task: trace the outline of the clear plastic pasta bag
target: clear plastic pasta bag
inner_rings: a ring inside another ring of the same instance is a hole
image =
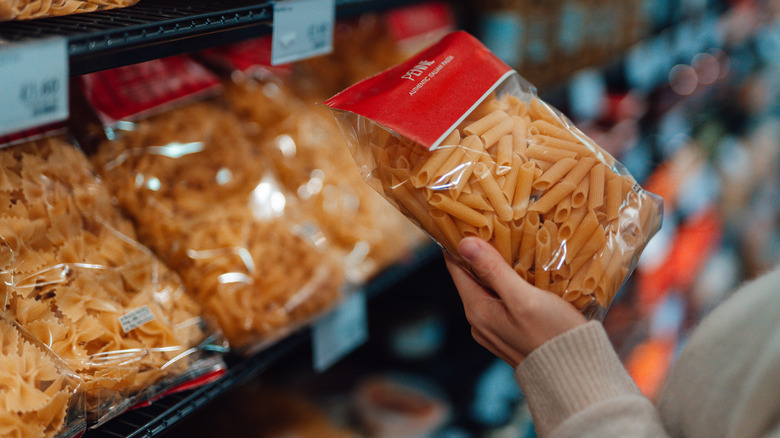
[[[60,16],[118,8],[134,5],[139,0],[60,0],[46,1],[24,0],[0,0],[0,21],[33,19]]]
[[[126,131],[118,131],[115,139],[102,143],[93,158],[100,174],[121,207],[134,221],[141,240],[156,252],[165,263],[180,274],[193,297],[203,308],[205,313],[215,318],[231,345],[242,352],[251,353],[289,333],[331,307],[341,296],[343,273],[337,264],[323,256],[325,240],[316,228],[296,227],[289,222],[290,201],[262,157],[250,144],[238,119],[220,102],[209,100],[188,105],[133,123],[124,123]]]
[[[359,83],[328,100],[366,180],[462,264],[468,267],[457,251],[458,242],[465,236],[477,236],[491,243],[520,276],[532,284],[560,295],[590,317],[602,318],[618,290],[635,265],[642,250],[661,225],[662,199],[642,189],[624,167],[572,124],[566,117],[537,97],[532,87],[470,35],[456,31],[401,65]]]
[[[294,222],[300,224],[313,223],[328,239],[328,255],[339,259],[344,268],[347,280],[352,284],[361,284],[386,267],[399,260],[426,239],[419,230],[363,182],[337,125],[327,109],[306,103],[291,91],[288,82],[281,77],[271,77],[269,72],[262,77],[231,81],[225,85],[225,97],[233,113],[247,126],[252,126],[247,135],[252,144],[271,164],[283,188],[296,198],[296,208],[290,212]]]
[[[224,347],[224,343],[201,319],[199,306],[186,295],[181,279],[138,242],[131,222],[120,214],[104,185],[95,177],[87,157],[63,137],[57,136],[0,149],[0,210],[0,274],[3,286],[0,293],[6,314],[58,355],[81,379],[90,422],[100,423],[197,372],[199,368],[221,363],[221,358],[206,354],[206,347]]]
[[[7,437],[36,438],[67,438],[77,436],[86,429],[86,417],[83,393],[79,392],[81,381],[77,375],[46,346],[36,339],[3,313],[0,313],[0,373],[3,389],[0,393],[0,435]]]

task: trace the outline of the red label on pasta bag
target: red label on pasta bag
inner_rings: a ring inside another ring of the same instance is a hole
[[[370,119],[429,148],[435,148],[451,129],[455,126],[507,76],[514,71],[468,33],[460,31],[449,34],[438,43],[423,51],[404,63],[356,84],[333,97],[324,103],[333,108],[352,112]]]
[[[272,44],[272,36],[266,36],[243,41],[226,46],[204,50],[199,54],[202,58],[220,68],[229,70],[231,72],[239,72],[247,76],[253,76],[262,77],[267,74],[286,76],[292,73],[292,64],[285,64],[272,66],[271,62]]]
[[[109,124],[117,121],[137,119],[168,108],[173,105],[215,91],[220,85],[219,79],[209,70],[185,56],[175,56],[88,74],[81,77],[81,85],[85,96],[103,122]]]

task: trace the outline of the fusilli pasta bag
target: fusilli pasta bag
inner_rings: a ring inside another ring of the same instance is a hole
[[[13,20],[24,20],[69,15],[125,7],[133,5],[139,0],[53,0],[49,1],[29,0],[0,0],[0,21]]]
[[[539,99],[532,87],[469,34],[456,31],[404,63],[346,89],[326,102],[333,110],[365,179],[464,266],[469,267],[456,251],[460,239],[473,235],[490,242],[528,283],[563,296],[589,317],[602,318],[622,283],[632,271],[644,247],[661,226],[662,204],[660,197],[643,190],[621,164],[591,140],[558,111]]]

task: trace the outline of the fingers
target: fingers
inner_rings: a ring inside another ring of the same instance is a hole
[[[458,248],[460,254],[470,265],[475,274],[480,278],[503,300],[510,305],[522,299],[533,291],[533,287],[520,278],[516,272],[506,262],[496,249],[483,240],[473,237],[468,237],[461,241]]]
[[[520,361],[512,358],[503,352],[508,349],[506,346],[500,347],[490,340],[478,330],[476,328],[472,327],[471,333],[476,342],[496,356],[509,364],[514,368],[516,368]]]
[[[467,307],[472,307],[487,298],[491,297],[490,293],[480,284],[449,255],[445,255],[445,260],[446,266],[460,295],[462,300]]]

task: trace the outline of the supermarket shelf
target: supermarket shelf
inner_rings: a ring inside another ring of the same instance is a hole
[[[274,364],[284,359],[290,352],[311,342],[311,328],[304,328],[248,358],[243,358],[232,355],[227,358],[228,370],[219,380],[199,388],[167,396],[147,406],[124,413],[96,429],[87,432],[84,438],[101,437],[108,438],[123,437],[134,438],[159,436],[183,419],[191,415],[231,389],[257,376]],[[403,260],[391,266],[366,285],[364,291],[369,299],[390,289],[397,283],[420,268],[442,256],[437,245],[429,244],[419,248]]]
[[[0,41],[16,42],[58,36],[67,38],[70,61],[70,74],[74,76],[238,41],[251,37],[271,33],[273,18],[273,2],[255,2],[248,0],[226,0],[217,2],[202,0],[146,0],[127,8],[68,16],[26,21],[0,23]],[[337,0],[337,18],[343,18],[370,11],[377,11],[419,2],[419,0]]]

